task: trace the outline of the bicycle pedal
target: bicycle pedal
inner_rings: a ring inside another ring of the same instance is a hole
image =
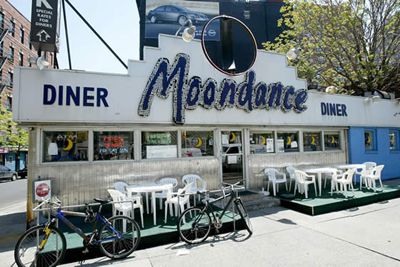
[[[86,248],[81,252],[84,254],[90,253],[89,252],[88,248]]]

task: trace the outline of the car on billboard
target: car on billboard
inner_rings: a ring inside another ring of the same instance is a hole
[[[152,23],[163,23],[161,22],[175,23],[181,25],[185,25],[185,24],[189,18],[194,24],[204,24],[209,20],[208,16],[200,12],[190,10],[184,7],[179,6],[175,5],[163,5],[149,11],[147,16],[148,20]]]

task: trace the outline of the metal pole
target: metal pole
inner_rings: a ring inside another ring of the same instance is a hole
[[[65,0],[62,0],[63,14],[64,19],[65,33],[66,37],[67,51],[68,55],[69,69],[72,70],[71,56],[70,51],[69,39],[67,23],[66,13],[65,4]]]
[[[105,41],[95,30],[89,23],[68,0],[62,0],[65,1],[74,11],[82,20],[93,32],[101,41],[110,51],[120,62],[127,70],[129,68],[113,50]]]

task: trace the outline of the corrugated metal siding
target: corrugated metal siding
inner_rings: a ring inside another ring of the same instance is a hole
[[[249,188],[259,189],[266,184],[265,180],[265,176],[261,173],[264,168],[268,167],[272,167],[277,168],[283,170],[285,166],[292,165],[319,164],[324,165],[329,165],[346,162],[346,151],[338,151],[336,152],[322,152],[300,153],[286,153],[250,155],[248,160],[249,162]]]

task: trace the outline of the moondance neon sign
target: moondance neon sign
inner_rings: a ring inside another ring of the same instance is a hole
[[[193,110],[200,106],[205,109],[213,109],[222,110],[235,107],[243,110],[247,112],[257,109],[263,110],[280,109],[286,112],[292,110],[298,113],[304,112],[307,108],[306,103],[308,96],[307,91],[303,89],[295,90],[294,86],[284,86],[280,83],[275,83],[267,84],[261,81],[256,84],[256,74],[252,69],[246,73],[244,81],[238,84],[234,80],[226,78],[218,85],[216,80],[209,78],[204,82],[199,76],[194,76],[189,79],[188,76],[190,61],[190,57],[185,54],[177,54],[173,63],[171,66],[167,58],[160,58],[156,64],[150,76],[140,102],[138,109],[139,116],[147,117],[150,113],[152,102],[155,96],[166,99],[173,93],[173,119],[176,124],[183,124],[185,121],[185,110]]]

